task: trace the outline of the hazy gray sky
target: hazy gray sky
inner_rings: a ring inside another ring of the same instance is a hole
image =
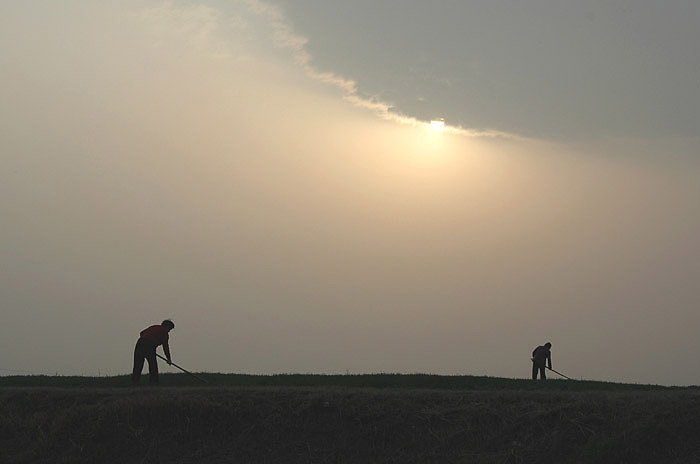
[[[700,384],[700,310],[700,181],[698,7],[692,2],[548,2],[278,1],[238,0],[202,2],[130,0],[121,2],[67,1],[4,2],[0,7],[0,291],[0,371],[96,375],[130,372],[133,346],[140,330],[169,316],[176,322],[171,345],[174,360],[192,370],[257,373],[307,372],[324,373],[413,372],[528,377],[531,349],[551,340],[555,368],[576,378],[673,384]],[[449,127],[436,132],[426,122],[444,116]]]
[[[356,80],[362,94],[391,102],[397,110],[427,119],[442,116],[454,124],[476,128],[496,128],[541,137],[586,139],[605,136],[697,136],[700,95],[697,78],[700,73],[700,3],[687,0],[664,2],[642,0],[544,1],[397,0],[344,2],[317,0],[281,0],[290,21],[309,38],[307,48],[317,64]]]

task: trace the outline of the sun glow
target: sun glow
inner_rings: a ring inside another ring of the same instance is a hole
[[[430,121],[430,125],[431,129],[436,130],[443,130],[445,125],[445,123],[444,119],[440,118],[438,119],[434,119]]]

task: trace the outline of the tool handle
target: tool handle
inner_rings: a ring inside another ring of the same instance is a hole
[[[209,383],[208,381],[194,374],[179,366],[171,361],[170,364],[193,377],[204,383]],[[163,360],[167,362],[166,358],[156,353],[156,356]]]

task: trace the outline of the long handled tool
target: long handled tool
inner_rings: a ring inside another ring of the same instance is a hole
[[[571,378],[549,367],[546,368],[553,372],[569,380],[573,380]]]
[[[208,381],[192,373],[172,362],[170,364],[200,381],[204,383],[209,383]],[[161,359],[167,362],[166,358],[156,353],[156,356]]]

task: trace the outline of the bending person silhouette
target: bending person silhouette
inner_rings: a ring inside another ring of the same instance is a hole
[[[134,385],[139,385],[141,375],[145,360],[148,360],[149,370],[149,384],[154,385],[158,384],[158,368],[156,354],[156,347],[162,344],[169,366],[172,362],[169,347],[169,331],[175,328],[174,322],[166,318],[160,325],[153,325],[140,332],[140,337],[136,344],[134,352],[134,360],[132,376],[132,381]]]
[[[538,371],[542,380],[546,379],[545,365],[547,364],[549,369],[552,369],[551,352],[551,343],[547,341],[544,345],[536,347],[532,354],[532,379],[536,381],[537,377]]]

